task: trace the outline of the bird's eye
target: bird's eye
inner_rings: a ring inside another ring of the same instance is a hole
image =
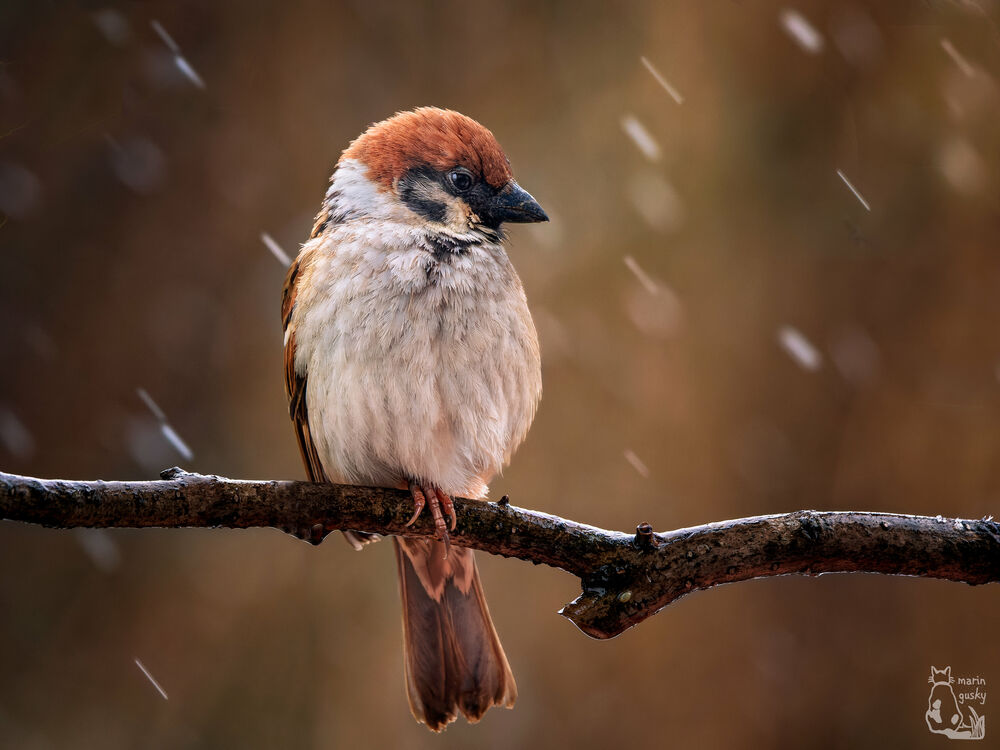
[[[469,172],[463,169],[457,169],[451,171],[448,175],[448,179],[457,192],[464,192],[470,189],[473,184],[473,177]]]

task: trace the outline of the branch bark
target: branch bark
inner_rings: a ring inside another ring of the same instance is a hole
[[[586,634],[599,639],[614,637],[688,593],[722,584],[778,575],[859,572],[929,577],[973,584],[1000,582],[1000,524],[990,519],[974,520],[881,513],[803,511],[718,522],[659,534],[643,523],[634,534],[609,531],[505,504],[454,499],[460,523],[451,540],[458,545],[560,568],[581,578],[582,594],[560,611]],[[159,481],[118,482],[45,480],[0,472],[0,518],[56,528],[85,527],[276,527],[291,533],[310,529],[317,544],[331,529],[353,530],[414,537],[433,537],[434,527],[426,513],[411,527],[405,526],[413,506],[407,492],[390,489],[293,481],[250,481],[188,473],[176,468],[163,472]]]

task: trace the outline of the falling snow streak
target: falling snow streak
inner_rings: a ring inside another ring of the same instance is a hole
[[[812,343],[799,331],[794,327],[785,325],[778,330],[778,342],[786,352],[799,366],[808,371],[816,371],[821,367],[822,357],[820,353]]]
[[[971,78],[975,76],[975,68],[964,56],[960,54],[948,38],[941,38],[940,43],[941,47],[949,56],[966,76]]]
[[[180,48],[169,34],[157,20],[153,19],[151,22],[151,26],[172,53],[176,55],[180,55]]]
[[[155,401],[151,397],[146,390],[138,387],[137,393],[156,418],[161,422],[166,422],[166,418],[165,414]]]
[[[142,662],[136,657],[135,663],[145,676],[159,693],[164,700],[169,700],[168,695],[158,682],[150,673]]]
[[[175,63],[179,70],[200,89],[205,89],[205,85],[204,82],[185,57],[181,56],[175,56]]]
[[[155,19],[151,21],[151,25],[154,30],[174,56],[174,62],[179,71],[197,87],[202,90],[206,88],[204,81],[190,63],[182,54],[178,45],[160,23]]]
[[[871,210],[870,206],[863,196],[861,194],[848,179],[842,171],[838,169],[837,173],[840,178],[855,196],[865,209],[870,212]]]
[[[683,104],[684,98],[665,78],[644,55],[640,59],[642,63],[648,71],[654,78],[667,92],[674,100],[679,105]]]
[[[261,231],[260,238],[265,245],[279,262],[286,267],[291,264],[291,259],[281,246],[277,243],[269,233]]]
[[[4,407],[0,407],[0,446],[17,459],[26,460],[34,455],[36,446],[34,438],[29,430],[13,412]]]
[[[78,528],[73,530],[74,536],[79,545],[97,568],[105,573],[110,573],[117,568],[121,560],[121,552],[116,542],[107,530],[98,528]]]
[[[664,282],[649,275],[632,256],[624,256],[623,261],[639,283],[640,289],[633,287],[625,292],[623,302],[626,313],[638,330],[647,335],[660,339],[671,338],[680,328],[683,321],[683,308],[680,300],[673,290]]]
[[[189,447],[180,437],[169,423],[164,412],[152,398],[144,388],[137,388],[137,393],[149,409],[160,424],[160,430],[163,436],[185,460],[190,461],[193,459],[193,453]]]
[[[623,454],[625,458],[641,477],[645,478],[649,478],[649,469],[641,459],[630,449],[626,449]]]
[[[801,49],[810,54],[819,54],[824,48],[824,39],[820,33],[801,13],[794,9],[786,8],[779,13],[779,22],[786,32]]]
[[[161,425],[161,431],[166,440],[188,461],[193,460],[193,453],[168,422]]]
[[[661,150],[659,145],[643,124],[633,114],[626,114],[621,119],[621,126],[623,130],[647,159],[652,162],[660,161],[661,156]]]
[[[660,289],[658,284],[646,273],[632,256],[626,255],[623,259],[626,266],[636,277],[645,289],[651,294],[657,294]]]

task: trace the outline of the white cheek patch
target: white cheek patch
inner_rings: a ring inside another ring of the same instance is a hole
[[[327,207],[330,212],[352,218],[383,219],[415,227],[425,226],[429,219],[413,208],[392,191],[381,189],[369,179],[367,167],[353,159],[346,159],[340,162],[333,176],[327,195]],[[440,206],[443,210],[439,223],[451,232],[458,234],[468,233],[478,220],[466,202],[448,192],[438,181],[425,177],[418,177],[407,185],[411,198]]]
[[[411,212],[390,194],[379,189],[377,185],[368,178],[368,168],[353,159],[345,159],[338,164],[327,193],[327,204],[332,213],[342,213],[348,216],[364,216],[370,218],[404,221],[408,219]]]

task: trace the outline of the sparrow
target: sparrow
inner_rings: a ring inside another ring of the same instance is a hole
[[[300,450],[310,480],[408,489],[414,504],[413,523],[426,506],[435,524],[436,538],[393,537],[402,603],[404,669],[409,706],[416,720],[439,732],[460,713],[474,723],[493,705],[512,707],[518,693],[514,678],[490,616],[472,550],[450,545],[449,533],[457,523],[452,497],[485,499],[489,485],[527,435],[542,393],[539,343],[522,284],[505,250],[503,224],[548,221],[545,211],[513,178],[510,163],[490,130],[456,111],[424,107],[373,124],[341,153],[310,237],[287,272],[282,301],[286,393]],[[357,549],[376,539],[376,535],[344,532]]]

